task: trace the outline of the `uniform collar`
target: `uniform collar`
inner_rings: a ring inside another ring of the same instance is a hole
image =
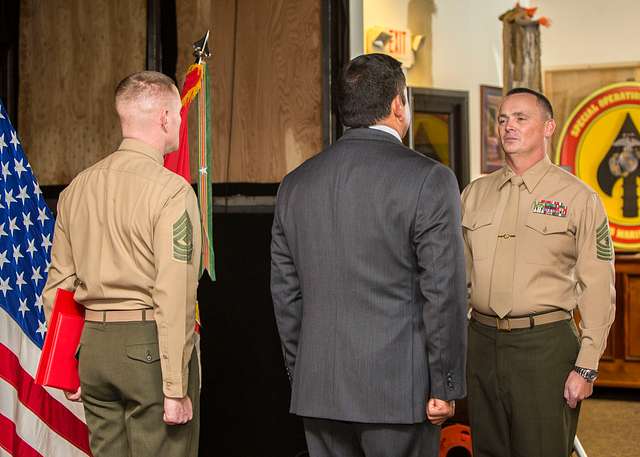
[[[152,146],[139,140],[134,139],[130,138],[124,138],[119,147],[118,150],[123,150],[140,153],[152,159],[156,162],[160,164],[164,164],[164,155],[159,151]]]
[[[529,193],[533,192],[533,191],[540,181],[546,174],[551,167],[552,163],[546,153],[544,157],[523,173],[522,177],[525,185]],[[515,174],[508,165],[505,164],[501,172],[501,176],[498,185],[498,189],[501,189],[503,185],[511,179]]]

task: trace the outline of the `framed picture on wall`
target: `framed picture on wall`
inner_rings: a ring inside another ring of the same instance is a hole
[[[502,88],[493,86],[480,85],[481,97],[481,173],[486,174],[497,170],[503,166],[503,159],[497,132],[497,118],[500,102],[502,98]]]
[[[412,110],[412,120],[409,131],[405,138],[405,142],[410,148],[451,168],[456,175],[460,189],[464,188],[469,181],[468,140],[468,93],[464,91],[458,91],[434,89],[409,88],[408,92],[410,106]]]

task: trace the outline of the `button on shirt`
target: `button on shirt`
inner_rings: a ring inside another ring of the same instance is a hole
[[[510,311],[507,316],[521,316],[560,309],[571,311],[577,306],[580,310],[582,335],[581,348],[575,365],[595,369],[606,346],[606,339],[615,314],[615,297],[613,252],[606,213],[597,194],[573,175],[552,164],[546,155],[522,175],[524,184],[520,188],[515,229],[512,237],[506,238],[499,232],[509,197],[509,183],[514,173],[508,166],[469,184],[462,194],[463,228],[467,266],[467,279],[470,290],[470,305],[481,314],[496,315],[495,308],[505,307]],[[492,287],[497,287],[494,275],[501,262],[512,262],[513,280],[508,295],[492,293]],[[498,244],[512,242],[515,252],[511,261],[502,254]],[[491,303],[496,299],[510,303]]]
[[[193,348],[196,294],[200,266],[201,228],[197,200],[191,186],[181,177],[163,167],[163,155],[149,145],[133,139],[125,139],[116,152],[79,174],[60,195],[52,251],[51,265],[44,293],[45,314],[50,318],[52,304],[57,288],[75,290],[75,299],[88,309],[99,311],[153,308],[157,325],[164,396],[180,398],[187,394],[188,366]]]

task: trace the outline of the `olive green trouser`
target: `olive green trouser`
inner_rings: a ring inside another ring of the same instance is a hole
[[[167,425],[163,422],[164,402],[156,323],[152,321],[107,323],[85,322],[79,353],[79,373],[82,391],[82,398],[88,427],[90,431],[90,445],[94,457],[196,457],[198,453],[199,427],[199,371],[195,349],[190,359],[188,393],[193,405],[193,419],[185,425]]]
[[[579,349],[578,335],[572,320],[561,321],[528,329],[520,329],[509,332],[501,331],[472,320],[469,326],[468,353],[468,402],[474,457],[567,457],[572,451],[580,407],[572,410],[564,401],[564,386],[568,375],[573,368]]]

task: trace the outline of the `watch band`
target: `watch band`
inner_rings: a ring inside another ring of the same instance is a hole
[[[591,369],[584,368],[576,366],[573,370],[586,380],[591,383],[595,381],[597,379],[598,375],[598,371]]]

